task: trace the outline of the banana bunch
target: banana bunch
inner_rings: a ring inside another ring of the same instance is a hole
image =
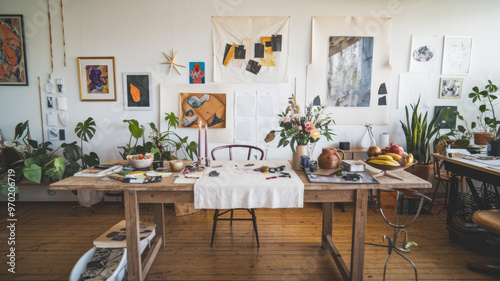
[[[366,162],[380,165],[399,166],[401,164],[394,160],[394,158],[386,153],[385,155],[372,156],[372,157]],[[397,155],[398,156],[401,158],[401,156]]]
[[[409,165],[413,163],[414,162],[414,158],[412,154],[410,153],[408,153],[408,157],[406,159],[406,165]]]

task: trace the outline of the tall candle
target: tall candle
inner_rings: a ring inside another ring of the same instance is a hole
[[[198,140],[198,157],[201,157],[201,134],[202,126],[201,122],[202,124],[201,120],[199,124]]]
[[[205,159],[208,159],[208,143],[207,139],[208,141],[207,135],[208,127],[209,126],[205,125]]]

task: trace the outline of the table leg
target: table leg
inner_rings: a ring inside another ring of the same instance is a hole
[[[163,203],[153,203],[154,217],[154,221],[156,225],[156,233],[161,237],[163,242],[162,244],[162,248],[165,248],[165,235],[164,214],[164,210]]]
[[[355,191],[355,206],[353,222],[352,249],[351,257],[350,280],[362,280],[363,278],[364,257],[365,239],[365,235],[367,215],[368,195],[368,190],[364,189],[359,189]]]
[[[127,245],[127,258],[128,280],[143,281],[141,258],[139,235],[139,208],[137,200],[137,191],[124,191],[125,210]]]
[[[458,183],[459,181],[457,175],[453,174],[451,180],[449,190],[449,195],[447,211],[447,225],[452,225],[453,222],[453,218],[456,212],[458,197]]]
[[[328,236],[332,237],[332,233],[334,204],[333,202],[326,202],[328,203],[323,203],[323,217],[322,238],[322,246],[324,249],[328,249],[327,245],[328,245],[327,235]]]

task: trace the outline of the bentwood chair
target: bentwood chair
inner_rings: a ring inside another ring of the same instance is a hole
[[[255,213],[256,209],[245,209],[251,216],[251,218],[234,218],[233,215],[235,209],[231,209],[226,211],[220,212],[220,210],[216,208],[213,219],[214,220],[211,241],[211,247],[213,246],[217,224],[217,222],[222,220],[226,221],[230,220],[230,226],[232,226],[233,220],[252,220],[257,243],[257,247],[260,247],[258,232],[256,215]],[[221,150],[227,151],[229,154],[229,160],[233,160],[233,148],[236,148],[238,150],[244,150],[248,149],[247,160],[251,160],[252,156],[252,151],[260,154],[259,160],[264,160],[264,152],[261,148],[253,146],[247,145],[225,145],[214,148],[211,152],[212,159],[216,161],[215,152]],[[230,218],[221,218],[221,216],[229,212],[230,212]],[[254,154],[256,161],[258,156]]]
[[[451,182],[452,175],[448,172],[440,172],[443,170],[444,162],[444,161],[439,159],[435,157],[433,157],[434,178],[436,181],[436,185],[432,198],[431,204],[428,211],[431,212],[434,204],[436,195],[441,185],[445,190],[445,196],[444,207],[446,208],[448,204],[448,199],[449,189]],[[459,177],[459,181],[462,182],[463,178],[464,177]]]
[[[383,235],[383,241],[387,241],[387,245],[368,243],[365,244],[369,245],[388,248],[388,253],[389,255],[384,266],[383,279],[385,281],[385,278],[388,264],[394,252],[410,263],[414,269],[415,280],[418,280],[417,268],[413,262],[402,253],[410,253],[410,250],[407,244],[408,242],[408,234],[406,228],[413,224],[420,214],[424,200],[432,200],[428,197],[411,189],[388,189],[386,190],[379,190],[379,198],[377,204],[380,214],[387,224],[393,228],[393,232],[392,237],[388,235]],[[389,193],[389,196],[394,196],[396,200],[396,206],[390,206],[389,210],[385,211],[394,211],[392,215],[387,215],[388,212],[384,213],[384,203],[380,198],[387,197],[388,194],[382,194],[385,193]],[[412,211],[404,205],[404,197],[415,198],[415,197],[419,198],[419,203],[418,208],[414,214],[410,214]],[[414,216],[410,221],[406,222],[410,215]],[[402,246],[397,246],[399,242]]]

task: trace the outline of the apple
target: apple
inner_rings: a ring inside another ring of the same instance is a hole
[[[377,156],[381,154],[382,153],[381,149],[377,146],[371,146],[367,151],[367,153],[369,157],[374,156],[376,157]]]
[[[403,157],[405,152],[403,148],[400,146],[396,145],[392,145],[389,149],[389,153],[394,153],[399,155]]]

